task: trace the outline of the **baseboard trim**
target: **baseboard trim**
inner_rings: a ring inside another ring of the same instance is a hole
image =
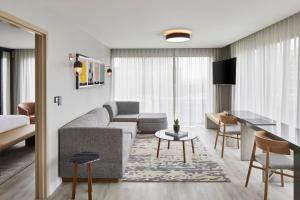
[[[120,180],[119,179],[109,178],[94,178],[91,180],[95,183],[118,183]],[[73,180],[73,178],[69,178],[63,177],[62,180],[64,182],[72,182]],[[87,178],[77,178],[77,182],[87,182]]]

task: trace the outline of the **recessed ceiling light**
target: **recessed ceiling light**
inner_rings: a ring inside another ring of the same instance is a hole
[[[172,29],[168,30],[163,32],[165,33],[163,33],[165,36],[166,41],[171,42],[183,42],[188,41],[190,40],[191,30],[185,29]]]

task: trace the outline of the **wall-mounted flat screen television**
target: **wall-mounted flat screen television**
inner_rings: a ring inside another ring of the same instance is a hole
[[[216,85],[220,84],[235,85],[236,83],[236,58],[233,58],[229,59],[213,62],[213,84],[217,84]]]

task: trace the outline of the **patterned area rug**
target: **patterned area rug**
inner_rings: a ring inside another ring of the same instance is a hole
[[[160,148],[160,154],[159,158],[156,158],[158,140],[154,135],[144,134],[138,134],[133,145],[125,173],[122,180],[128,182],[231,182],[218,163],[213,161],[213,157],[207,154],[207,150],[201,143],[199,139],[194,139],[195,152],[193,155],[192,151],[191,142],[185,141],[186,154],[186,163],[183,163],[183,157],[182,142],[170,142],[170,149],[167,149],[167,141],[162,140]]]
[[[25,142],[23,142],[8,149],[1,152],[0,153],[0,184],[4,183],[7,180],[18,173],[23,170],[34,162],[35,158],[35,154],[34,150],[35,150],[34,146],[25,146]]]

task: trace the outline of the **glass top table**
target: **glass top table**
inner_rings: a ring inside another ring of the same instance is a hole
[[[155,135],[158,139],[157,157],[158,159],[160,151],[160,146],[161,140],[165,140],[168,141],[168,149],[170,149],[170,142],[182,142],[183,148],[183,160],[185,164],[186,162],[186,158],[185,145],[185,141],[191,141],[192,149],[193,153],[195,152],[194,149],[194,145],[193,140],[197,138],[197,135],[190,130],[183,130],[183,132],[187,132],[189,134],[186,136],[181,138],[177,137],[173,137],[173,136],[166,135],[166,132],[171,132],[173,133],[174,131],[170,129],[166,129],[168,130],[161,130],[156,132]]]
[[[252,125],[274,125],[277,123],[273,120],[268,118],[257,114],[249,111],[229,111],[228,113],[236,117],[240,120],[244,121]]]
[[[236,116],[239,120],[243,122],[247,122],[250,126],[248,127],[250,127],[256,131],[262,130],[267,132],[268,134],[269,132],[270,137],[274,137],[274,139],[283,140],[289,142],[291,148],[295,150],[300,148],[300,130],[299,128],[288,125],[282,122],[273,120],[263,116],[258,115],[249,111],[230,111],[229,114]]]

